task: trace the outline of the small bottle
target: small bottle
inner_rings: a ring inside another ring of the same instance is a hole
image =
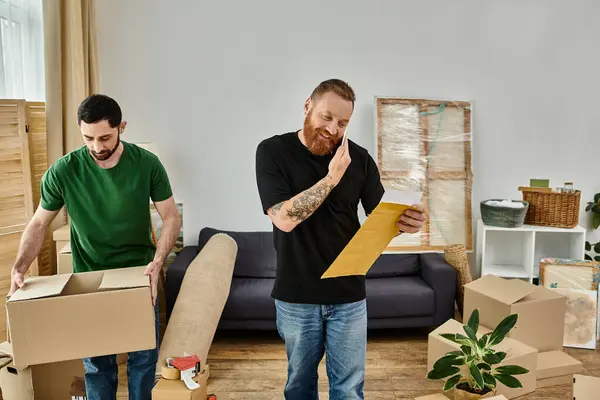
[[[564,192],[567,193],[574,193],[573,184],[573,182],[565,182],[564,185]]]

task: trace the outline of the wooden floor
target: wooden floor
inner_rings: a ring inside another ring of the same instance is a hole
[[[207,360],[210,366],[209,392],[225,393],[230,400],[249,399],[271,400],[283,398],[282,392],[287,376],[287,365],[284,344],[275,332],[245,332],[241,333],[217,333]],[[370,332],[367,349],[365,392],[365,399],[409,399],[441,391],[441,383],[426,380],[427,344],[427,331],[388,331],[386,332]],[[592,350],[564,349],[570,355],[583,362],[586,370],[583,374],[600,376],[600,353]],[[555,400],[572,399],[571,384],[541,389],[520,398],[524,400],[533,399]],[[320,395],[323,400],[328,398],[327,376],[322,362],[319,369],[319,381]]]

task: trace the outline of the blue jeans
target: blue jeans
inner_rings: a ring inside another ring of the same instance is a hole
[[[146,350],[128,353],[127,371],[128,379],[129,400],[151,400],[152,396],[151,392],[154,386],[156,367],[158,356],[159,326],[159,317],[158,298],[155,305],[156,337],[157,348],[151,350]],[[110,355],[83,359],[85,370],[86,400],[115,400],[117,391],[118,381],[118,367],[116,359],[116,355]]]
[[[284,391],[284,399],[289,400],[303,400],[318,399],[318,366],[324,355],[326,355],[326,369],[329,382],[329,400],[364,399],[363,393],[366,359],[367,317],[366,300],[347,304],[329,305],[297,304],[275,300],[277,315],[277,328],[280,336],[285,342],[288,364],[288,376]]]

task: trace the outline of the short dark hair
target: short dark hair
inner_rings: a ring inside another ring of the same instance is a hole
[[[88,97],[79,105],[77,113],[77,121],[79,125],[82,121],[88,124],[96,123],[106,119],[112,129],[116,127],[122,122],[122,114],[121,109],[117,102],[109,96],[101,94],[93,94]]]
[[[314,101],[316,100],[324,94],[328,92],[333,92],[335,93],[344,99],[351,102],[352,102],[353,107],[356,99],[355,93],[348,83],[342,80],[338,79],[330,79],[322,82],[314,89],[310,97]]]

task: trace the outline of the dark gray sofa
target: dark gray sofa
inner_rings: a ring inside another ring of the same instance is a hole
[[[366,288],[367,296],[368,328],[374,329],[385,328],[428,327],[438,326],[454,316],[454,302],[456,286],[456,271],[444,261],[442,254],[432,253],[422,254],[382,254],[367,274]],[[275,330],[275,308],[271,293],[276,271],[276,259],[272,232],[235,232],[204,228],[199,235],[198,246],[185,246],[167,271],[166,278],[166,313],[169,318],[179,291],[180,286],[188,266],[211,237],[220,232],[230,235],[238,244],[238,252],[229,296],[223,311],[218,329]]]

